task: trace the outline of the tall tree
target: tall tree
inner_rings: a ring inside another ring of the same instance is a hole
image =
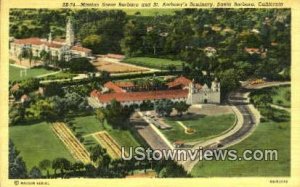
[[[23,179],[27,178],[27,171],[25,163],[20,155],[19,156],[20,152],[18,151],[17,151],[12,141],[10,139],[9,141],[9,178],[12,179]]]
[[[58,168],[60,171],[61,176],[63,179],[64,173],[65,175],[65,170],[69,170],[71,165],[70,161],[65,158],[57,158],[53,160],[52,163],[52,167],[54,170],[55,175],[56,175]]]
[[[29,175],[29,177],[35,179],[41,178],[42,176],[42,174],[39,168],[35,166],[30,170]]]
[[[51,177],[50,176],[49,170],[51,167],[51,161],[47,159],[45,159],[40,162],[39,163],[39,167],[41,170],[45,170],[47,174],[47,178]]]
[[[133,108],[131,107],[123,107],[118,101],[114,100],[111,101],[111,102],[104,111],[106,119],[107,119],[108,123],[112,125],[115,128],[126,129],[128,124],[129,117],[130,117],[133,111]]]
[[[190,104],[189,106],[186,102],[182,101],[181,102],[177,102],[174,104],[174,108],[176,109],[179,116],[182,116],[182,113],[187,111],[190,106]]]

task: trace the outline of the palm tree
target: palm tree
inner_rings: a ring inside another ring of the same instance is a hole
[[[45,170],[47,173],[47,177],[48,179],[50,175],[49,174],[49,170],[51,166],[51,161],[46,159],[44,161],[43,159],[40,163],[39,161],[39,167],[41,170]]]

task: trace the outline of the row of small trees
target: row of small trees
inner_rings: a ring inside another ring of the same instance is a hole
[[[108,155],[105,149],[102,148],[98,145],[90,148],[90,157],[94,164],[84,164],[81,162],[77,162],[71,163],[68,159],[64,158],[56,158],[51,161],[51,160],[46,159],[39,162],[38,166],[34,166],[28,173],[25,163],[20,155],[20,152],[16,150],[14,145],[10,140],[9,149],[9,178],[14,179],[21,178],[19,179],[34,178],[55,178],[59,177],[63,178],[72,177],[81,177],[100,178],[116,178],[124,177],[128,175],[133,174],[135,170],[144,170],[145,173],[150,169],[156,171],[158,177],[189,177],[189,176],[182,166],[178,165],[175,161],[167,160],[161,160],[157,161],[149,160],[144,160],[140,161],[134,159],[127,161],[120,159],[112,160]],[[52,175],[49,170],[53,170],[54,172]]]

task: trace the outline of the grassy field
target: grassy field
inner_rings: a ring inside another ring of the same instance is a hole
[[[44,159],[48,159],[51,161],[58,157],[63,157],[73,162],[74,160],[73,158],[62,142],[55,135],[51,128],[51,124],[45,122],[41,122],[36,124],[10,127],[9,130],[10,137],[19,151],[25,162],[29,171],[33,166],[38,166],[39,162]]]
[[[83,116],[75,117],[72,122],[73,122],[78,132],[82,133],[83,136],[86,135],[97,132],[103,130],[103,127],[101,127],[100,122],[96,119],[94,115],[90,115],[86,116]]]
[[[92,136],[86,136],[87,135],[100,131],[106,130],[117,142],[120,146],[122,146],[126,147],[126,149],[131,146],[134,147],[141,145],[139,143],[132,135],[128,130],[122,130],[112,129],[111,126],[106,123],[105,122],[104,126],[100,124],[100,122],[96,119],[94,115],[89,115],[87,116],[83,116],[74,118],[73,120],[74,126],[75,126],[77,130],[75,131],[82,133],[83,136],[85,136],[85,141],[84,143],[86,147],[92,146],[97,144],[97,143]]]
[[[171,65],[175,65],[177,70],[178,70],[182,69],[182,65],[183,61],[178,60],[174,60],[158,58],[142,57],[134,57],[132,58],[128,58],[123,61],[126,63],[127,63],[141,66],[146,67],[158,69],[168,69],[168,66]]]
[[[265,115],[261,121],[262,121],[255,130],[252,135],[242,142],[229,148],[238,151],[239,158],[245,149],[249,150],[262,150],[269,149],[278,151],[278,161],[253,161],[255,160],[247,161],[244,160],[240,161],[231,161],[227,160],[223,161],[203,161],[198,163],[192,170],[192,175],[198,177],[216,176],[223,177],[246,176],[290,176],[290,140],[291,136],[290,117],[290,113],[277,109],[263,108],[259,108],[262,115],[270,113],[266,110],[272,110],[272,115],[269,116]],[[285,93],[289,91],[290,87],[278,87],[268,88],[256,91],[250,96],[252,97],[257,94],[263,94],[270,93],[274,103],[278,99],[282,100],[286,105],[290,105],[290,99],[285,96]]]
[[[291,102],[290,95],[291,90],[290,86],[281,86],[279,87],[275,87],[271,89],[271,93],[273,101],[273,104],[279,105],[285,107],[291,107],[291,105],[290,100]]]
[[[255,91],[251,93],[251,96],[257,95],[261,95],[268,94],[272,97],[272,104],[278,105],[284,107],[290,108],[291,106],[291,90],[290,86],[275,86],[277,87],[266,88],[258,90]]]
[[[230,148],[238,151],[239,155],[241,155],[243,150],[248,149],[252,150],[257,149],[263,150],[264,149],[274,149],[278,150],[278,161],[227,161],[201,161],[194,167],[192,171],[192,175],[196,177],[223,177],[246,176],[290,176],[290,122],[274,123],[276,122],[268,122],[266,123],[261,123],[257,128],[253,134],[248,138],[242,142]]]
[[[234,115],[230,114],[225,115],[213,116],[200,117],[196,119],[187,120],[181,121],[186,127],[195,129],[195,133],[191,134],[186,134],[182,126],[180,126],[175,120],[169,119],[165,121],[172,126],[172,129],[166,130],[162,130],[162,133],[172,142],[179,140],[185,141],[186,142],[190,142],[204,140],[212,136],[215,136],[231,128],[234,124],[235,119]]]
[[[27,76],[24,76],[24,72],[22,78],[20,75],[20,70],[24,70],[23,68],[19,68],[14,66],[10,66],[9,69],[9,80],[12,81],[18,81],[26,79],[35,77],[41,75],[50,73],[55,72],[51,70],[47,70],[43,68],[37,68],[27,69]]]

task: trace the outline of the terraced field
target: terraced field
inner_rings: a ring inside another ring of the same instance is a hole
[[[121,148],[119,144],[105,131],[103,131],[93,134],[93,136],[101,146],[102,147],[106,149],[108,154],[113,158],[111,159],[116,159],[121,157]]]
[[[73,134],[69,128],[63,123],[54,123],[52,127],[54,132],[65,145],[75,159],[80,161],[84,163],[89,163],[91,162],[89,153],[88,152],[85,148],[78,140]]]

